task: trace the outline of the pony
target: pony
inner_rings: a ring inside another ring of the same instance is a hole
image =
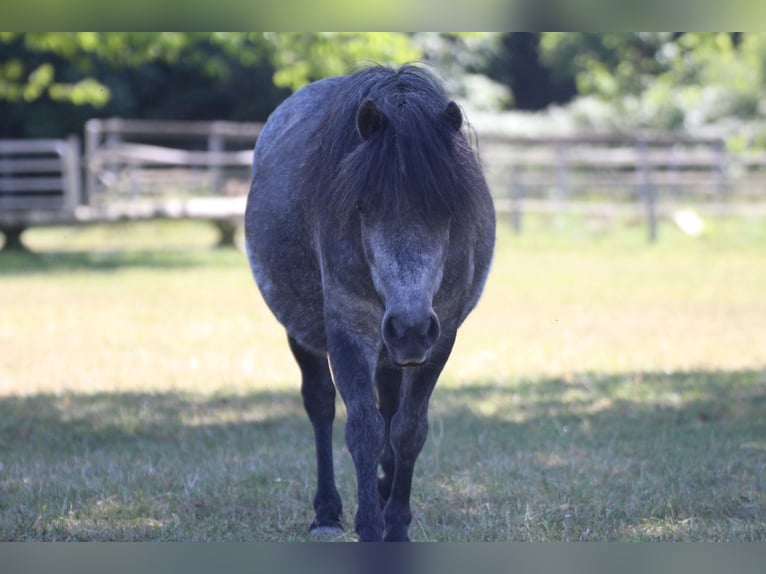
[[[250,268],[265,302],[286,330],[289,346],[301,372],[303,405],[314,430],[317,478],[312,533],[342,529],[342,503],[334,480],[332,433],[337,389],[346,407],[345,441],[355,466],[358,503],[353,525],[360,541],[407,541],[411,517],[410,499],[415,462],[428,436],[428,402],[453,346],[458,328],[480,298],[490,267],[495,239],[495,216],[493,202],[460,107],[448,98],[434,74],[419,66],[408,64],[397,69],[375,65],[346,76],[326,78],[305,86],[286,99],[269,117],[255,145],[252,181],[245,214],[245,243]]]

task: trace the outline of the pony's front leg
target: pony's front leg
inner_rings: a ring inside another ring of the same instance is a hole
[[[347,420],[345,427],[345,439],[354,463],[357,477],[358,507],[355,517],[355,529],[361,541],[381,541],[384,527],[383,516],[379,503],[377,481],[377,467],[384,444],[385,425],[376,404],[373,387],[373,378],[379,350],[365,344],[361,338],[350,336],[341,329],[328,329],[328,346],[331,367],[336,385],[346,406]]]
[[[312,424],[315,436],[317,479],[317,487],[314,499],[315,518],[310,527],[310,531],[314,534],[331,533],[337,530],[341,531],[342,502],[336,487],[334,476],[332,444],[332,430],[335,413],[335,391],[326,355],[317,354],[302,345],[290,335],[289,340],[290,348],[301,370],[302,376],[301,392],[305,409]]]
[[[380,463],[382,474],[378,479],[378,488],[381,507],[384,507],[389,497],[393,480],[395,464],[395,456],[390,440],[391,421],[399,407],[402,373],[403,371],[399,368],[379,364],[375,379],[378,396],[379,409],[384,419],[385,425],[385,444]]]
[[[410,506],[410,497],[415,463],[425,443],[428,432],[428,406],[430,397],[452,347],[454,336],[444,343],[440,352],[432,354],[432,360],[425,366],[406,370],[403,378],[399,408],[391,421],[390,434],[390,442],[395,456],[394,475],[389,497],[384,509],[386,532],[385,541],[409,541],[408,530],[412,517]]]

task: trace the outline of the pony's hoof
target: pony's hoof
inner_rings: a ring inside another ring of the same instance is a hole
[[[326,542],[339,540],[344,538],[346,533],[339,525],[319,525],[313,524],[309,527],[311,538],[317,541],[321,541]]]
[[[410,538],[406,532],[404,533],[387,533],[383,540],[386,542],[406,542],[404,543],[410,542]]]

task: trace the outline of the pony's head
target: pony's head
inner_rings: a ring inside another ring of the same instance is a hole
[[[372,99],[366,99],[359,107],[355,118],[358,134],[370,148],[366,153],[375,154],[381,169],[367,173],[372,175],[357,199],[361,236],[373,283],[385,306],[381,329],[381,335],[390,359],[399,366],[413,366],[425,363],[441,332],[439,319],[433,308],[433,299],[442,282],[444,265],[448,251],[453,207],[448,202],[451,187],[455,185],[450,149],[462,124],[462,115],[457,105],[449,100],[437,114],[431,109],[405,109],[407,96],[400,93],[394,102],[398,106],[387,115]],[[424,132],[417,131],[426,127],[431,128]]]
[[[316,198],[326,202],[314,212],[322,212],[343,232],[361,238],[373,283],[385,307],[381,335],[392,361],[400,365],[420,364],[428,360],[430,351],[440,336],[440,322],[433,308],[434,297],[442,282],[443,268],[451,243],[464,240],[470,233],[482,211],[480,196],[487,188],[476,155],[462,130],[464,122],[460,108],[448,99],[434,77],[422,68],[406,66],[397,71],[379,67],[363,71],[349,81],[349,92],[341,94],[328,118],[319,165],[336,166],[331,182],[314,182],[328,194]]]

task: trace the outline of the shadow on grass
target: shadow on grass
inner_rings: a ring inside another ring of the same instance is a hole
[[[732,372],[645,373],[640,375],[577,375],[567,379],[524,380],[510,383],[438,388],[432,401],[431,434],[415,472],[413,537],[430,540],[766,540],[766,376],[762,370]],[[244,396],[114,393],[45,395],[0,398],[0,540],[305,540],[313,493],[313,438],[296,392],[259,391]],[[347,505],[346,517],[353,516],[354,484],[352,464],[336,428],[335,439],[339,486]]]

